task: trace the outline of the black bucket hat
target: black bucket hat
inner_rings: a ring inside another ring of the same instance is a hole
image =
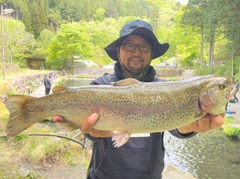
[[[113,60],[118,61],[118,57],[117,48],[123,40],[129,36],[130,35],[138,35],[142,37],[148,41],[151,44],[153,52],[152,58],[154,59],[162,55],[168,50],[169,46],[169,44],[167,43],[162,44],[158,42],[158,41],[154,33],[153,32],[152,26],[147,22],[142,20],[132,20],[124,25],[121,30],[120,33],[120,37],[116,40],[110,44],[105,48],[105,50],[107,53]]]

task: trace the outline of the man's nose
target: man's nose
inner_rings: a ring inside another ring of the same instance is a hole
[[[135,50],[132,52],[135,54],[140,54],[141,52],[139,48],[139,46],[136,46]]]

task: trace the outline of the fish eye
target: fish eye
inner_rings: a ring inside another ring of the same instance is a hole
[[[224,89],[227,87],[223,84],[220,84],[219,87],[219,89],[223,90]]]

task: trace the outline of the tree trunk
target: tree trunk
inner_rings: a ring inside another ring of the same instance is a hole
[[[215,44],[214,40],[212,40],[210,41],[209,54],[209,66],[211,70],[211,73],[213,73],[214,59],[214,42]]]
[[[204,33],[203,28],[202,26],[201,40],[201,45],[200,58],[200,66],[201,64],[200,68],[202,69],[203,68],[203,64],[204,52]]]

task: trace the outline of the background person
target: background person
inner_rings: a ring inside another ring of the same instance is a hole
[[[237,91],[234,96],[234,101],[239,102],[238,97],[237,99],[237,94],[239,90],[239,84],[238,79],[235,78],[234,86],[236,87]]]
[[[45,91],[45,95],[49,95],[51,89],[52,83],[51,85],[51,81],[48,76],[49,75],[44,75],[44,81]]]

